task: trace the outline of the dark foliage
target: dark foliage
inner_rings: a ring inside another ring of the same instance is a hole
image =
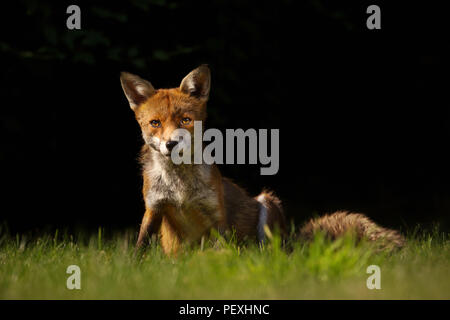
[[[95,227],[100,224],[113,227],[138,226],[143,210],[137,154],[141,143],[139,130],[120,87],[119,72],[125,70],[141,75],[158,88],[178,86],[183,76],[199,64],[208,63],[213,71],[208,126],[220,128],[280,128],[280,172],[275,176],[260,176],[258,165],[221,166],[221,171],[256,195],[262,187],[273,188],[284,202],[288,217],[302,222],[313,214],[341,209],[362,211],[381,224],[398,226],[437,220],[448,226],[450,209],[449,157],[450,117],[448,98],[448,36],[445,32],[445,10],[430,4],[388,4],[378,1],[382,9],[382,30],[370,31],[365,28],[367,3],[317,0],[299,1],[197,1],[135,0],[127,2],[77,1],[82,13],[82,30],[72,32],[66,28],[66,7],[74,3],[27,0],[2,8],[0,48],[1,59],[0,170],[2,189],[1,218],[17,230],[52,225]]]

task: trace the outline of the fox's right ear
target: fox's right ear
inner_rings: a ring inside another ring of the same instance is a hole
[[[149,97],[155,93],[155,90],[151,83],[143,79],[136,75],[130,74],[132,73],[122,72],[120,79],[123,90],[129,102],[131,109],[135,110],[140,104],[146,101]]]

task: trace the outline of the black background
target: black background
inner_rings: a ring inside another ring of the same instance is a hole
[[[2,9],[1,20],[0,161],[1,189],[0,218],[14,231],[37,230],[46,227],[95,229],[100,225],[111,230],[138,226],[143,213],[140,170],[136,158],[142,142],[137,124],[120,87],[119,71],[133,72],[151,81],[156,88],[177,86],[186,74],[201,63],[208,63],[212,71],[212,88],[208,110],[208,128],[280,128],[280,170],[276,176],[260,176],[260,165],[221,165],[221,171],[256,196],[264,186],[274,190],[283,201],[287,217],[299,223],[314,215],[341,209],[364,212],[381,224],[402,229],[439,222],[443,229],[449,230],[450,196],[448,144],[450,136],[449,87],[449,41],[446,12],[439,2],[372,2],[310,0],[306,1],[136,1],[125,3],[90,1],[21,1]],[[81,31],[66,29],[66,7],[77,3],[81,8]],[[381,6],[382,30],[368,30],[366,8],[370,3]]]
[[[74,318],[85,315],[87,308],[91,314],[117,317],[118,315],[126,317],[140,316],[143,310],[151,310],[151,314],[164,314],[165,318],[198,319],[203,315],[180,315],[180,308],[193,307],[213,307],[215,311],[208,319],[279,319],[283,316],[291,316],[300,312],[305,313],[313,313],[320,309],[320,316],[344,316],[349,319],[359,319],[361,314],[367,313],[368,310],[377,310],[391,314],[396,317],[414,315],[426,308],[431,308],[435,310],[443,310],[448,307],[448,300],[421,300],[417,301],[385,300],[347,300],[343,301],[325,300],[203,300],[90,300],[59,300],[55,301],[43,300],[0,300],[0,305],[3,311],[9,309],[19,316],[30,316],[38,312],[51,309],[53,312],[49,314],[50,319],[58,317],[68,309],[72,311],[69,315]],[[234,305],[237,311],[239,307],[265,306],[269,314],[232,314],[223,312],[225,306],[230,307]]]

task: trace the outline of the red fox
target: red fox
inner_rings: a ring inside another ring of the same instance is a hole
[[[194,121],[205,121],[211,81],[209,66],[202,65],[185,76],[178,88],[166,89],[155,89],[151,83],[135,75],[123,72],[120,79],[123,90],[140,126],[145,144],[142,148],[140,160],[142,165],[143,183],[143,194],[146,209],[141,225],[136,247],[140,249],[147,237],[159,232],[163,251],[169,255],[177,252],[183,243],[197,242],[213,228],[221,232],[234,229],[237,240],[251,238],[263,242],[265,235],[264,230],[265,224],[272,230],[277,227],[282,236],[286,234],[286,222],[280,200],[270,191],[264,191],[256,197],[250,197],[246,191],[221,175],[215,164],[173,164],[170,153],[179,141],[172,140],[172,133],[179,128],[187,129],[192,134],[194,129]],[[326,226],[333,233],[333,227]]]

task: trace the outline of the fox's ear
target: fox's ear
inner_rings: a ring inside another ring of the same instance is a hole
[[[151,83],[143,79],[136,75],[131,74],[126,72],[122,72],[120,79],[123,90],[129,102],[130,106],[133,110],[138,107],[141,103],[145,102],[149,97],[155,93],[155,90]]]
[[[211,78],[210,74],[210,70],[208,66],[204,64],[189,73],[182,81],[180,85],[180,90],[183,92],[196,97],[202,100],[207,101],[209,96]]]

